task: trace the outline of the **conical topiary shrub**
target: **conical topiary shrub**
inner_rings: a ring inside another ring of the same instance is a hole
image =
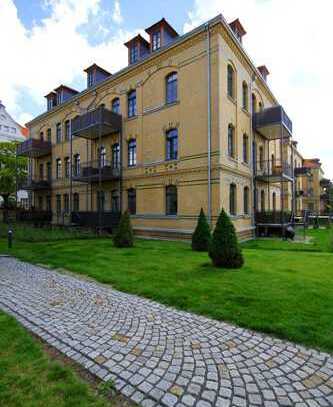
[[[134,237],[133,230],[131,225],[129,213],[126,211],[122,215],[120,221],[119,226],[114,236],[113,240],[115,247],[123,248],[128,247],[133,247],[134,243]]]
[[[222,210],[217,221],[217,222],[209,247],[209,255],[211,258],[214,266],[228,268],[241,268],[244,263],[244,261],[233,224],[223,209]]]
[[[192,250],[197,251],[205,251],[207,252],[209,248],[209,244],[211,237],[210,229],[205,215],[203,210],[202,207],[198,218],[198,222],[195,230],[192,236]]]

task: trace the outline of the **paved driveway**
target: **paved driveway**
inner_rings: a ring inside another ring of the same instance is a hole
[[[0,261],[0,308],[14,316],[26,327],[104,380],[113,380],[121,393],[143,406],[196,406],[201,407],[218,406],[297,406],[333,406],[333,358],[326,354],[311,350],[231,325],[176,310],[145,299],[123,293],[96,283],[3,257]]]

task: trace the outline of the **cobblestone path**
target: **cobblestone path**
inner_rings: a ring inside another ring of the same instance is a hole
[[[1,257],[0,262],[0,309],[12,315],[27,328],[104,380],[112,379],[121,393],[142,406],[185,406],[190,407],[231,406],[235,407],[260,406],[270,407],[285,406],[307,407],[324,406],[333,406],[333,358],[325,354],[231,325],[176,310],[145,299],[119,292],[103,285],[21,262],[11,258]]]

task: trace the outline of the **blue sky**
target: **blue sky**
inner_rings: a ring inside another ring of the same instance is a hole
[[[294,137],[299,143],[299,148],[304,157],[318,157],[322,159],[327,175],[333,177],[333,133],[329,121],[331,114],[331,96],[333,92],[333,81],[329,79],[333,71],[331,20],[333,13],[333,1],[327,0],[219,0],[160,0],[139,2],[132,0],[0,0],[0,36],[1,56],[5,62],[0,64],[0,98],[16,120],[23,124],[45,110],[44,95],[62,83],[82,90],[85,85],[83,69],[94,61],[113,73],[127,64],[127,51],[123,45],[125,41],[164,16],[180,34],[191,29],[220,13],[229,21],[239,16],[247,32],[244,41],[244,47],[256,65],[266,64],[270,72],[269,85],[293,121]]]

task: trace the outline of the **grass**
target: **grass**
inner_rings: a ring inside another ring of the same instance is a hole
[[[25,242],[19,242],[12,248],[12,254],[26,261],[48,265],[54,268],[64,268],[93,278],[100,282],[110,284],[117,289],[147,297],[175,307],[222,320],[227,320],[242,326],[265,332],[300,343],[333,352],[333,254],[323,251],[325,239],[328,239],[328,230],[312,231],[319,248],[316,252],[293,250],[296,243],[279,242],[280,248],[265,247],[265,243],[261,242],[259,247],[253,247],[254,243],[244,244],[245,265],[241,270],[235,271],[218,270],[212,267],[206,253],[192,252],[188,244],[180,242],[137,240],[134,249],[115,249],[110,239],[77,240],[29,244]],[[0,244],[0,253],[7,250],[3,240]]]
[[[100,392],[99,386],[95,387],[82,380],[72,367],[51,357],[45,352],[41,343],[35,339],[12,318],[0,311],[0,405],[8,407],[89,407],[120,406],[119,401],[113,402],[107,399],[109,393],[103,384]]]
[[[72,229],[65,229],[57,227],[51,227],[35,228],[26,224],[12,224],[13,236],[14,241],[36,242],[44,242],[59,241],[71,239],[84,239],[97,237],[94,233],[90,231],[83,231]],[[7,238],[8,228],[8,224],[0,223],[0,238]]]

